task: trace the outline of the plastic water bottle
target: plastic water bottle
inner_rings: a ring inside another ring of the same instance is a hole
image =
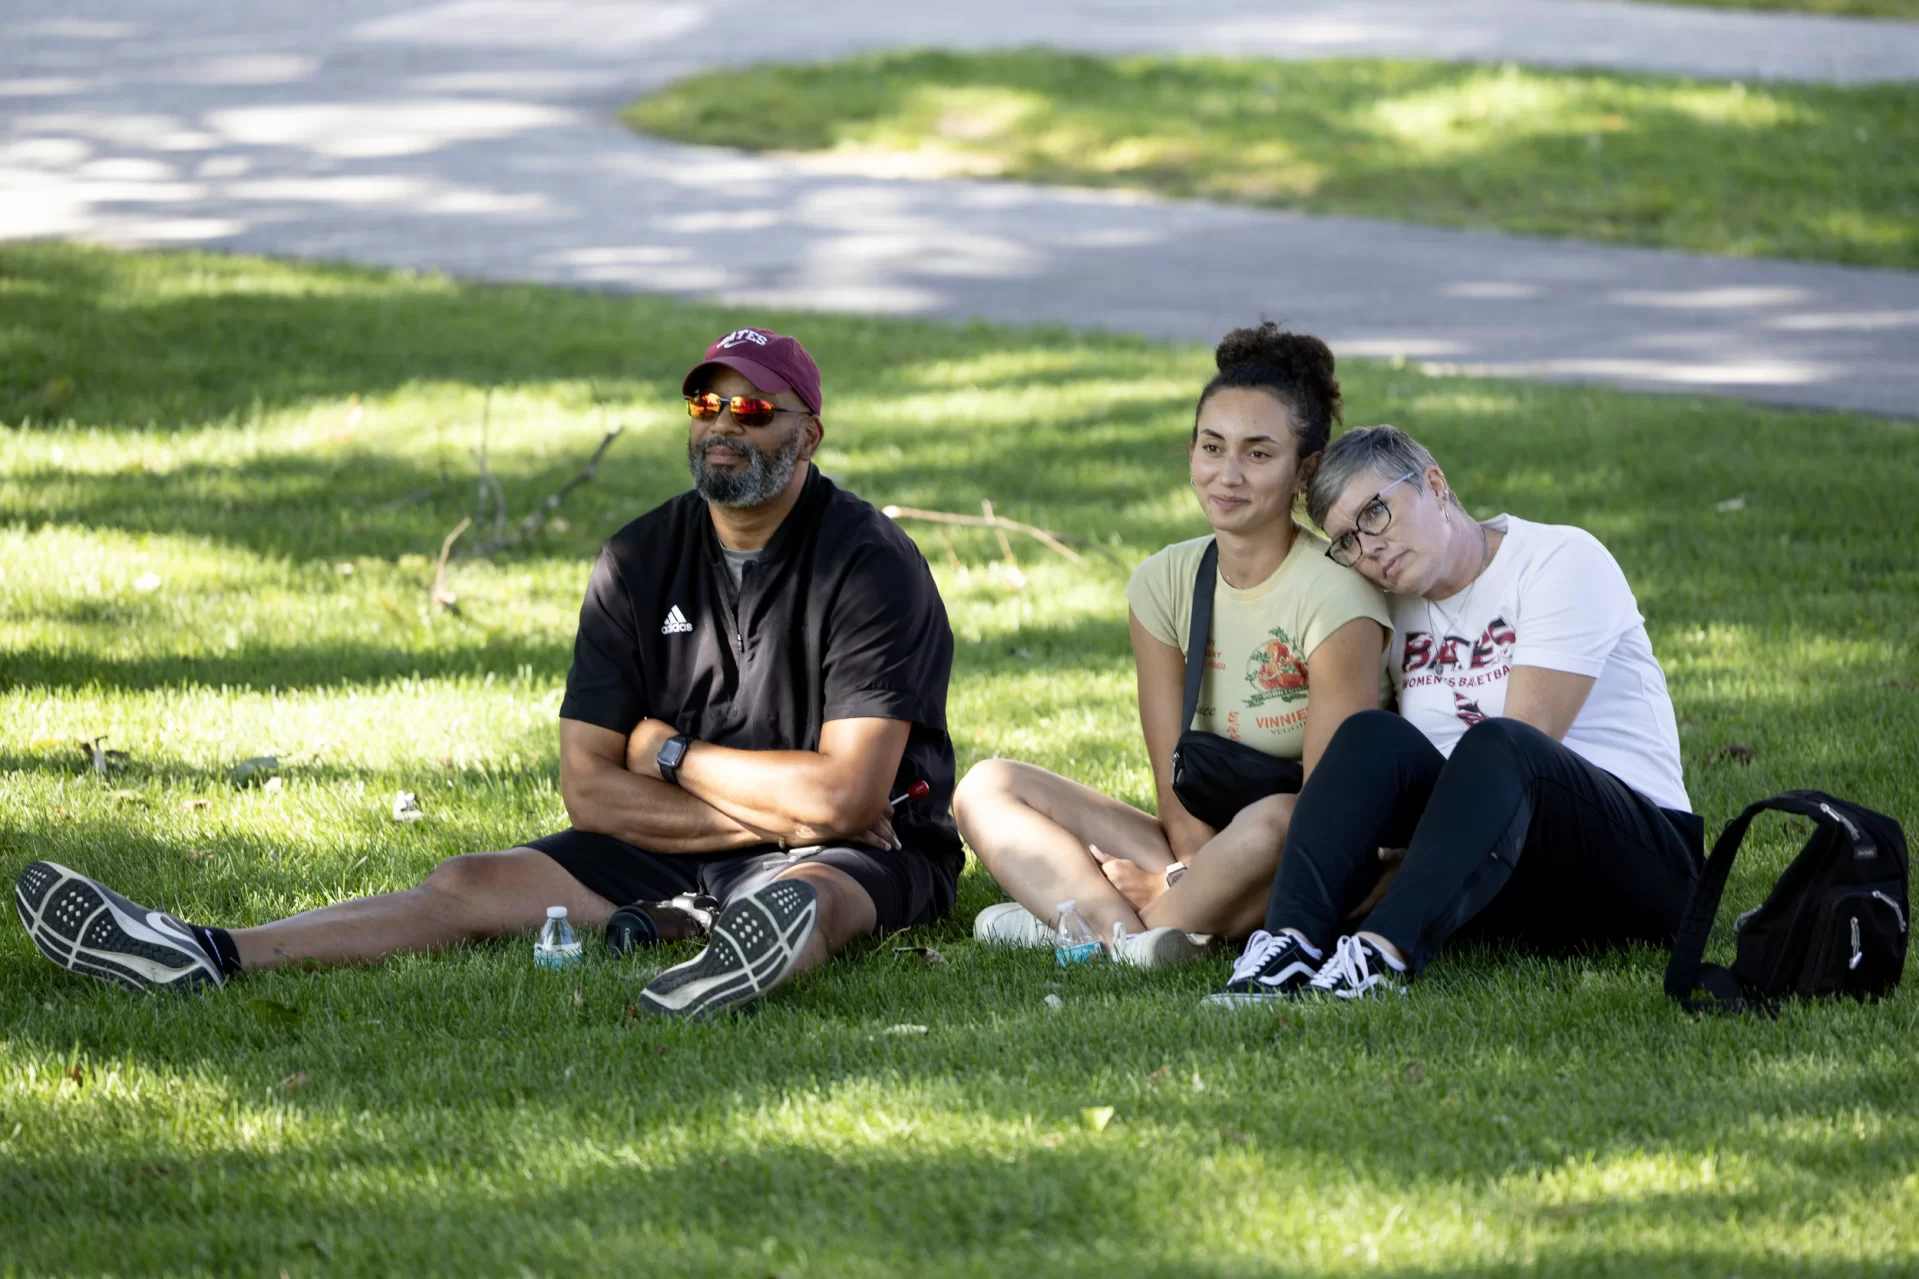
[[[580,963],[583,947],[569,924],[567,907],[551,905],[547,910],[547,918],[534,947],[534,957],[537,964],[543,967],[555,968]]]
[[[1056,943],[1056,961],[1062,967],[1073,964],[1093,961],[1103,957],[1104,950],[1090,926],[1076,909],[1076,900],[1068,900],[1057,905],[1058,925]]]

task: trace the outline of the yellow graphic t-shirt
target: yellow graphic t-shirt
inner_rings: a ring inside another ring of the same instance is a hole
[[[1277,758],[1300,759],[1310,694],[1309,661],[1318,644],[1354,618],[1371,618],[1391,633],[1390,611],[1382,594],[1354,570],[1339,566],[1325,556],[1326,540],[1297,528],[1291,551],[1272,575],[1256,586],[1239,590],[1216,578],[1212,626],[1193,727],[1238,741]],[[1167,546],[1139,564],[1128,583],[1127,598],[1133,613],[1153,637],[1184,652],[1191,620],[1194,579],[1211,535]]]

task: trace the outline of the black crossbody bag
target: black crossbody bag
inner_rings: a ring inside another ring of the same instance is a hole
[[[1665,976],[1665,993],[1690,1011],[1774,1013],[1781,998],[1843,996],[1864,1000],[1890,995],[1902,976],[1908,945],[1908,850],[1902,827],[1893,818],[1820,791],[1800,789],[1755,802],[1726,826],[1693,890]],[[1814,831],[1761,905],[1735,919],[1736,957],[1730,968],[1701,962],[1733,860],[1754,817],[1770,809],[1811,819]]]
[[[1273,794],[1298,792],[1303,782],[1303,768],[1300,762],[1280,759],[1225,737],[1193,728],[1212,620],[1217,569],[1217,541],[1213,541],[1204,552],[1196,575],[1186,656],[1186,670],[1180,735],[1172,759],[1172,790],[1189,813],[1215,830],[1224,829],[1245,806]]]

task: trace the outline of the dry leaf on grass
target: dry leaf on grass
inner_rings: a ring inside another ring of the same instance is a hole
[[[280,1081],[279,1086],[281,1090],[289,1092],[296,1091],[306,1086],[310,1081],[310,1076],[307,1072],[301,1071],[292,1074]]]
[[[1741,744],[1732,744],[1722,747],[1715,758],[1728,759],[1744,764],[1749,764],[1754,760],[1756,753],[1752,747]]]
[[[210,860],[217,855],[215,850],[196,848],[188,848],[184,855],[190,860]]]
[[[119,804],[133,804],[143,806],[147,805],[149,801],[143,793],[137,791],[124,789],[117,789],[109,792],[109,798]]]
[[[1165,1083],[1172,1076],[1172,1067],[1168,1064],[1164,1064],[1151,1072],[1147,1077],[1147,1082],[1150,1086],[1158,1087]]]
[[[1415,1059],[1408,1062],[1403,1069],[1402,1074],[1407,1083],[1418,1083],[1424,1080],[1425,1074],[1425,1065],[1423,1060]]]
[[[942,954],[932,947],[920,946],[904,946],[894,948],[895,953],[914,954],[921,958],[926,967],[936,967],[944,965],[948,962]]]
[[[396,792],[391,811],[392,820],[403,822],[417,822],[423,820],[426,815],[415,793],[402,790]]]
[[[179,807],[183,811],[191,811],[207,808],[211,806],[210,798],[186,798],[180,801]]]
[[[625,1008],[620,1024],[623,1028],[630,1025],[639,1018],[640,1014],[636,1006],[629,1004]]]

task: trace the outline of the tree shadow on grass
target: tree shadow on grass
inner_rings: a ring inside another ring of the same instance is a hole
[[[319,691],[374,685],[407,678],[434,679],[515,675],[526,667],[541,677],[563,678],[571,664],[572,637],[485,632],[448,646],[419,647],[340,641],[299,644],[250,644],[232,651],[187,655],[157,653],[123,657],[70,650],[25,650],[9,654],[0,688],[82,689],[92,686],[119,691],[166,689],[203,689]]]
[[[1325,1209],[1377,1223],[1393,1204],[1414,1205],[1408,1228],[1450,1205],[1528,1239],[1526,1265],[1444,1261],[1382,1268],[1403,1275],[1532,1273],[1561,1264],[1765,1272],[1776,1236],[1723,1228],[1755,1214],[1788,1226],[1819,1220],[1903,1165],[1905,1071],[1886,1057],[1822,1069],[1815,1083],[1781,1070],[1801,1049],[1780,1033],[1748,1046],[1712,1024],[1663,1047],[1671,1078],[1658,1098],[1563,1049],[1519,1061],[1498,1041],[1451,1052],[1433,1080],[1407,1081],[1399,1049],[1421,1051],[1419,1033],[1383,1046],[1364,1018],[1327,1019],[1309,1072],[1245,1055],[1255,1031],[1199,1029],[1174,1078],[1196,1064],[1217,1082],[1204,1095],[1148,1082],[1167,1048],[1124,1038],[1104,1044],[1097,1084],[1122,1112],[1103,1149],[1082,1133],[1073,1085],[1029,1078],[1027,1062],[1055,1072],[1087,1025],[1039,1008],[991,1018],[992,1062],[952,1039],[876,1036],[873,1019],[819,1022],[800,1040],[786,1011],[707,1026],[646,1022],[618,1027],[619,988],[587,979],[584,1014],[554,986],[522,979],[497,985],[500,999],[556,1009],[521,1018],[534,1043],[478,1034],[457,983],[488,975],[483,965],[451,959],[452,975],[414,964],[385,1001],[299,999],[311,1030],[276,1029],[229,996],[155,1008],[158,1021],[181,1029],[156,1056],[100,1022],[83,1043],[95,1071],[124,1053],[221,1095],[218,1105],[289,1136],[272,1151],[213,1132],[191,1148],[151,1137],[118,1154],[16,1156],[0,1173],[8,1202],[46,1204],[9,1228],[15,1256],[43,1269],[87,1269],[99,1236],[81,1226],[141,1208],[128,1240],[164,1269],[201,1247],[263,1246],[269,1267],[322,1239],[329,1260],[347,1269],[496,1268],[516,1260],[593,1255],[585,1239],[663,1259],[807,1241],[830,1258],[894,1271],[981,1270],[1030,1252],[1171,1273],[1245,1273],[1248,1261],[1210,1258],[1205,1239],[1271,1232],[1277,1204],[1197,1200],[1192,1183],[1279,1177],[1298,1194],[1337,1193]],[[1570,1187],[1563,1206],[1535,1178],[1616,1164],[1629,1182],[1651,1167],[1695,1168],[1703,1161],[1784,1172],[1799,1182],[1790,1214],[1760,1187],[1592,1192]],[[1831,1115],[1862,1109],[1895,1118],[1876,1135],[1802,1135]],[[11,1036],[20,1054],[66,1061],[73,1041],[28,1030]],[[835,1131],[804,1132],[807,1111],[870,1096]],[[1596,1084],[1612,1115],[1565,1107],[1569,1092]],[[1857,1273],[1858,1259],[1811,1259],[1795,1273]],[[520,1172],[530,1141],[566,1154]],[[1442,1088],[1471,1096],[1475,1110],[1446,1108]],[[312,1082],[294,1091],[273,1084],[296,1068]],[[408,1039],[405,1062],[390,1060],[392,1035]],[[1239,1050],[1230,1067],[1205,1054]],[[1502,1128],[1484,1108],[1511,1110]]]
[[[643,399],[670,405],[676,400],[683,374],[714,337],[743,322],[770,323],[800,334],[825,370],[833,397],[897,392],[900,369],[951,360],[1027,359],[1036,350],[1071,351],[1078,379],[1134,379],[1145,342],[1122,337],[1089,338],[1055,328],[1012,329],[711,306],[648,297],[445,280],[370,269],[198,254],[124,255],[51,242],[0,246],[0,281],[30,286],[0,291],[0,328],[12,328],[8,365],[0,375],[0,422],[178,430],[239,421],[312,402],[384,395],[410,385],[443,382],[480,388],[559,383],[585,407],[596,388],[604,400]],[[1066,375],[1041,372],[1034,383]]]
[[[1903,216],[1913,187],[1901,160],[1916,139],[1902,119],[1904,88],[1771,85],[1748,100],[1745,89],[1588,70],[1538,76],[1465,63],[1334,59],[1323,63],[1215,58],[1119,58],[1029,49],[968,53],[899,50],[820,65],[766,67],[753,77],[729,70],[692,77],[628,109],[633,126],[688,142],[788,151],[829,151],[849,145],[983,158],[992,177],[1096,187],[1146,188],[1164,195],[1626,242],[1899,266],[1919,258],[1919,241]]]

